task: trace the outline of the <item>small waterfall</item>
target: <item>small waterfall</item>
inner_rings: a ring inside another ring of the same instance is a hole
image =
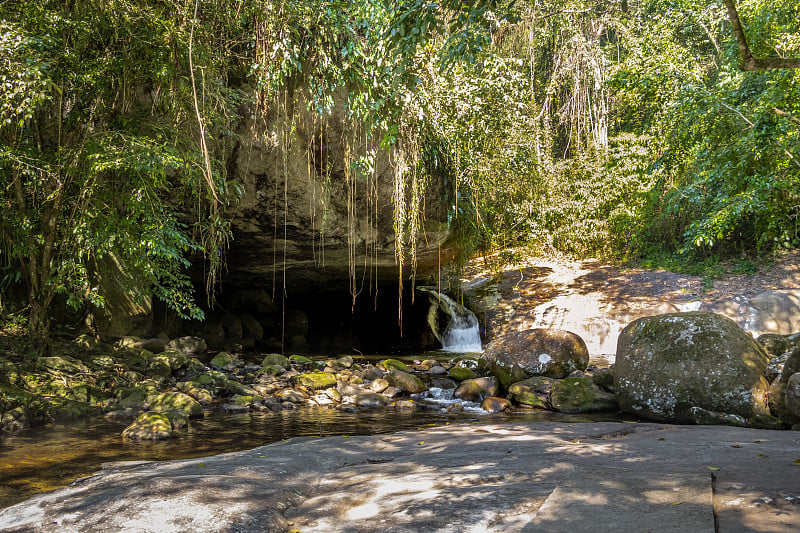
[[[442,294],[438,294],[442,305],[447,311],[450,316],[450,321],[441,336],[442,348],[447,351],[463,353],[472,352],[480,352],[483,350],[481,342],[478,319],[472,312],[459,304],[446,295]]]

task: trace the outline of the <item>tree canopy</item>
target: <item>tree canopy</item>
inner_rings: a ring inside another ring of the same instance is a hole
[[[0,3],[0,260],[9,276],[21,276],[29,289],[30,325],[41,351],[48,350],[48,307],[59,292],[75,305],[103,303],[94,275],[110,256],[152,286],[152,292],[182,316],[201,317],[186,271],[190,258],[206,256],[210,284],[223,264],[229,232],[229,208],[242,191],[224,163],[241,132],[239,106],[247,101],[265,115],[272,109],[292,114],[287,102],[297,94],[321,117],[340,106],[351,124],[371,138],[370,150],[394,150],[398,156],[394,202],[398,256],[415,243],[424,188],[432,179],[447,184],[444,198],[453,232],[465,252],[528,245],[621,258],[669,256],[695,261],[727,254],[757,254],[800,245],[800,25],[800,7],[795,0],[699,2],[692,0],[549,1],[463,0],[424,1],[270,0],[46,0]],[[372,154],[363,152],[345,163],[354,172],[369,166]]]

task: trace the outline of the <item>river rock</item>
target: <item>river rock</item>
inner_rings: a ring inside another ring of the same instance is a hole
[[[54,370],[68,374],[73,374],[88,373],[89,371],[88,367],[80,361],[74,358],[67,356],[54,356],[50,357],[43,357],[38,360],[42,365],[49,369]]]
[[[550,409],[549,399],[555,380],[544,376],[537,376],[515,383],[509,387],[509,398],[521,404],[540,409]]]
[[[641,318],[628,325],[620,334],[615,366],[615,384],[619,405],[623,410],[659,421],[670,422],[692,422],[690,408],[695,407],[749,418],[758,414],[768,414],[767,401],[769,387],[765,374],[768,357],[763,348],[732,320],[712,313],[692,312],[668,314]]]
[[[504,335],[490,342],[481,358],[482,362],[506,389],[514,383],[536,375],[541,375],[558,379],[566,377],[575,370],[585,370],[588,364],[589,356],[585,342],[577,335],[567,331],[536,328]]]
[[[327,372],[316,372],[314,373],[308,373],[300,374],[292,378],[292,382],[314,390],[326,389],[337,385],[337,380],[335,375]]]
[[[428,389],[420,378],[410,373],[399,370],[393,370],[385,376],[386,381],[392,386],[400,389],[404,392],[410,394],[418,394]]]
[[[783,361],[781,370],[779,375],[773,382],[770,388],[770,392],[769,403],[772,414],[782,419],[789,425],[794,424],[796,419],[787,409],[786,402],[786,393],[787,387],[790,377],[796,373],[800,372],[800,345],[797,345],[790,351],[779,358]]]
[[[498,397],[491,396],[484,399],[483,400],[480,405],[481,409],[482,409],[490,413],[498,413],[512,408],[512,405],[510,401],[506,399]]]
[[[370,385],[370,390],[376,393],[380,393],[390,386],[388,381],[382,378],[379,378],[372,381]]]
[[[396,359],[386,359],[380,363],[387,371],[396,370],[407,372],[409,371],[408,367],[402,362]]]
[[[566,413],[581,413],[617,410],[617,403],[614,395],[603,390],[593,382],[592,377],[575,377],[555,381],[550,396],[550,404],[554,410]]]
[[[591,377],[594,383],[604,390],[613,393],[615,392],[614,383],[614,372],[613,368],[601,368],[594,371]]]
[[[460,399],[468,401],[479,402],[487,397],[496,396],[499,390],[496,378],[492,377],[482,377],[464,380],[456,389],[454,393],[454,397]]]
[[[373,409],[387,406],[388,401],[385,396],[371,392],[365,392],[358,394],[355,398],[355,403],[357,407],[365,409]]]
[[[460,366],[455,366],[450,369],[448,373],[448,377],[456,381],[463,381],[469,379],[473,379],[477,377],[477,375],[472,369]]]
[[[179,351],[193,356],[204,353],[208,348],[206,341],[200,337],[188,336],[172,339],[166,346],[166,349]]]
[[[204,415],[203,407],[198,401],[186,394],[178,392],[167,392],[159,395],[150,402],[150,410],[163,412],[170,411],[179,411],[184,413],[191,418],[202,418]]]
[[[122,438],[136,440],[161,440],[171,437],[176,430],[187,425],[188,421],[185,413],[175,411],[167,412],[148,411],[143,413],[130,425],[122,432]]]
[[[291,364],[289,359],[283,355],[276,353],[271,353],[266,355],[261,362],[261,367],[275,366],[279,366],[285,369],[291,368]]]

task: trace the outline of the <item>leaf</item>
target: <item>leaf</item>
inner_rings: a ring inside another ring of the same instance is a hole
[[[679,505],[685,502],[679,501],[675,501],[677,502],[672,502],[671,505]]]
[[[718,467],[707,466],[708,469],[712,471],[717,471],[721,469]]]
[[[425,441],[421,441],[417,444],[420,445],[424,445]]]
[[[796,459],[793,463],[794,466],[800,466],[800,458],[798,459]]]

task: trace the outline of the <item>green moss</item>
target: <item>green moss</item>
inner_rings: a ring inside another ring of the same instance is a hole
[[[288,359],[290,362],[301,366],[312,365],[313,361],[309,358],[301,355],[290,355]]]
[[[277,353],[273,353],[271,354],[267,354],[262,361],[261,365],[262,367],[277,366],[283,367],[285,369],[289,369],[291,365],[289,358]]]
[[[478,376],[472,369],[457,366],[451,368],[448,373],[448,377],[456,381],[462,381],[468,379],[472,379]]]
[[[325,389],[330,387],[334,387],[337,383],[336,376],[330,373],[322,372],[315,373],[311,373],[299,374],[293,378],[293,382],[304,386],[313,390]]]
[[[191,418],[202,418],[204,414],[202,405],[193,398],[183,393],[164,393],[155,398],[150,404],[151,411],[171,411],[175,410],[184,412]]]
[[[390,370],[398,370],[408,372],[408,367],[402,362],[398,360],[394,359],[386,359],[379,364],[384,367],[387,371]]]
[[[602,390],[594,383],[590,377],[581,377],[579,378],[566,378],[562,380],[557,380],[553,385],[550,400],[553,409],[561,412],[570,413],[591,412],[611,410],[618,408],[613,395]]]

